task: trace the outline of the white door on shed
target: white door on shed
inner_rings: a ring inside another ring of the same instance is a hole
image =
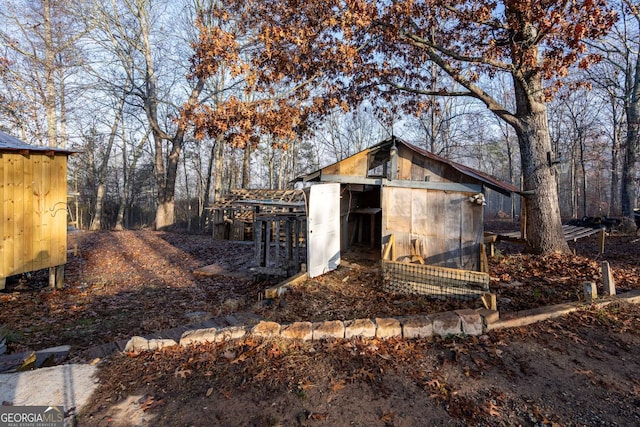
[[[340,183],[335,183],[312,185],[310,189],[308,204],[307,233],[307,269],[309,277],[313,278],[335,269],[340,264]]]

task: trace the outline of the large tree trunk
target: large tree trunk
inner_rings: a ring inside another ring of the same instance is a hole
[[[611,178],[609,210],[607,214],[615,217],[621,215],[620,188],[620,170],[621,128],[617,110],[618,101],[614,95],[609,91],[609,100],[611,108],[611,113],[612,119],[611,123],[612,127],[611,165]]]
[[[535,98],[534,94],[542,94],[542,79],[534,76],[527,81],[525,86],[519,79],[514,79],[516,98],[518,125],[514,127],[518,135],[521,158],[523,181],[523,190],[526,196],[526,234],[528,250],[533,253],[569,252],[569,248],[563,236],[562,226],[554,167],[549,165],[548,158],[552,151],[547,116],[546,106],[543,101]]]
[[[627,126],[626,143],[624,161],[624,165],[622,169],[622,183],[621,200],[623,217],[634,218],[634,210],[637,197],[636,190],[637,159],[640,134],[640,103],[636,102],[635,105],[629,105],[627,109]]]

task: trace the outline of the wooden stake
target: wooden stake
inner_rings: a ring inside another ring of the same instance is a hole
[[[489,271],[488,260],[486,252],[486,248],[484,244],[480,242],[480,271],[483,272],[488,273]]]
[[[605,228],[601,228],[599,234],[599,249],[600,253],[604,253],[605,247],[605,240],[606,232]]]
[[[482,301],[485,307],[486,308],[490,310],[497,310],[497,299],[495,294],[489,293],[484,293],[481,298]]]
[[[608,261],[602,261],[602,274],[603,278],[604,292],[610,295],[616,295],[616,291],[615,282],[612,272],[609,265]]]
[[[382,259],[384,260],[388,260],[389,255],[393,252],[392,251],[395,241],[395,235],[391,234],[389,237],[388,241],[383,252]]]

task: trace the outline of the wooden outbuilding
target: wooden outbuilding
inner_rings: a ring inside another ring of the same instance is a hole
[[[426,151],[398,138],[393,137],[345,159],[299,178],[302,182],[339,183],[341,187],[340,208],[341,250],[345,251],[358,242],[380,251],[385,275],[404,276],[412,286],[419,282],[425,282],[427,276],[446,276],[451,283],[481,281],[488,290],[488,274],[476,275],[483,270],[484,230],[483,220],[484,192],[486,187],[508,196],[519,191],[516,186],[503,182],[482,172]],[[416,262],[424,272],[413,273]],[[443,283],[441,279],[433,283]]]
[[[4,289],[7,277],[27,272],[48,268],[50,273],[50,285],[58,287],[63,287],[63,274],[67,256],[67,158],[71,151],[62,149],[29,145],[10,135],[0,131],[0,209],[0,289]]]

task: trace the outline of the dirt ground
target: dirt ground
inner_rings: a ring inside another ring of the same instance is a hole
[[[583,311],[566,318],[476,338],[435,339],[422,341],[366,340],[307,343],[247,339],[223,345],[209,345],[130,356],[117,354],[100,363],[101,387],[80,419],[80,425],[394,425],[640,425],[640,384],[637,379],[640,312],[636,306],[613,305],[605,310]],[[253,253],[251,244],[213,241],[209,236],[143,231],[79,233],[73,236],[80,252],[68,259],[65,290],[48,290],[46,272],[10,278],[7,291],[0,292],[0,323],[9,326],[9,352],[17,352],[64,344],[72,345],[71,361],[83,361],[93,346],[186,324],[193,312],[208,312],[213,317],[242,312],[275,321],[346,319],[439,312],[461,307],[476,307],[477,302],[445,302],[417,296],[394,295],[383,292],[374,261],[357,251],[345,256],[350,266],[291,288],[279,301],[260,300],[259,293],[271,283],[252,280],[250,269]],[[499,245],[500,255],[490,261],[491,290],[497,294],[501,313],[580,299],[584,280],[600,281],[600,260],[611,262],[619,291],[640,287],[640,242],[636,236],[611,236],[604,255],[597,254],[597,239],[582,239],[573,245],[577,255],[536,257],[517,253],[519,248]],[[192,275],[195,268],[216,263],[224,275],[206,278]]]

